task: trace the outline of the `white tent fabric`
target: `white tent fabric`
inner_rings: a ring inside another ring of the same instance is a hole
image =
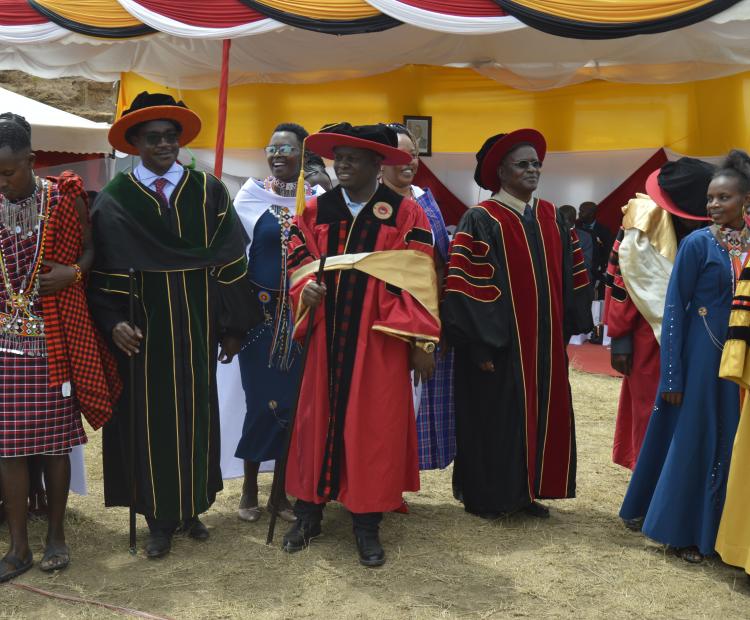
[[[70,34],[70,32],[51,22],[40,24],[18,25],[11,26],[9,25],[3,25],[0,29],[0,43],[15,44],[34,44],[59,40]]]
[[[552,36],[525,26],[508,32],[470,36],[440,32],[404,25],[384,32],[338,37],[287,27],[277,31],[233,40],[230,61],[230,84],[256,82],[311,83],[359,77],[385,72],[409,64],[472,67],[487,76],[516,88],[534,90],[551,88],[595,79],[639,83],[682,82],[720,77],[747,70],[750,65],[750,0],[746,0],[730,10],[693,26],[665,33],[610,40],[576,40]],[[72,34],[63,41],[27,46],[0,46],[0,69],[17,69],[43,77],[80,76],[99,81],[117,81],[121,72],[132,71],[166,86],[189,89],[218,86],[222,41],[198,40],[158,34],[131,40],[105,41]]]
[[[32,126],[33,145],[35,149],[43,151],[66,152],[83,154],[112,152],[107,137],[110,125],[89,120],[28,98],[8,90],[0,88],[0,112],[10,111],[23,115]]]
[[[425,10],[397,0],[367,0],[370,4],[385,14],[404,22],[416,24],[425,29],[448,33],[471,35],[498,33],[527,27],[514,16],[480,17],[473,17],[453,15]]]

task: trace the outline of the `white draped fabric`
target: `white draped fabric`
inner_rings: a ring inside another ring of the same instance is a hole
[[[201,27],[167,17],[151,10],[133,0],[118,0],[119,4],[129,13],[142,22],[158,31],[174,36],[198,39],[231,39],[271,32],[286,26],[272,19],[266,19],[226,28],[213,28]]]
[[[70,34],[70,32],[51,22],[41,24],[17,25],[12,26],[6,25],[0,25],[0,44],[20,45],[31,44],[35,44],[56,41]]]
[[[430,11],[409,5],[397,0],[368,0],[368,3],[378,9],[383,13],[401,21],[425,29],[448,33],[468,35],[495,34],[527,27],[516,18],[511,16],[484,17],[473,17],[452,15]]]

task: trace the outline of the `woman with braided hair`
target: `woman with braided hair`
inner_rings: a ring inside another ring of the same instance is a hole
[[[82,412],[96,430],[112,415],[112,403],[119,387],[112,359],[106,354],[94,330],[86,302],[83,279],[94,258],[83,185],[79,177],[67,172],[56,178],[38,179],[33,170],[35,156],[31,149],[30,127],[23,117],[5,113],[0,116],[0,476],[4,506],[10,534],[10,548],[0,562],[0,583],[26,572],[33,564],[26,526],[29,486],[28,458],[37,455],[43,459],[49,511],[47,538],[40,568],[45,571],[61,570],[69,565],[70,557],[63,526],[69,484],[71,448],[87,441],[80,417]]]

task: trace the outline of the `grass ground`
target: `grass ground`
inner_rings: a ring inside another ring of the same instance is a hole
[[[551,518],[545,521],[516,517],[490,523],[466,514],[451,496],[450,471],[425,472],[421,492],[408,497],[411,515],[388,514],[381,532],[389,560],[383,568],[371,571],[358,566],[348,515],[336,505],[328,508],[324,523],[325,535],[304,552],[291,556],[264,544],[268,517],[255,524],[242,523],[235,515],[242,484],[231,480],[205,519],[213,538],[204,544],[178,537],[170,556],[157,562],[127,555],[127,510],[103,510],[98,434],[92,434],[87,454],[91,495],[71,497],[67,528],[74,561],[68,570],[49,577],[35,568],[17,582],[179,619],[218,618],[560,618],[750,618],[750,588],[743,573],[714,559],[694,567],[621,526],[617,514],[629,473],[611,463],[610,455],[619,385],[619,379],[571,372],[576,411],[579,462],[578,499],[551,503]],[[76,619],[122,617],[101,608],[52,600],[30,592],[0,585],[0,618]],[[41,557],[45,524],[33,523],[31,530],[34,554]],[[261,495],[270,491],[270,474],[262,479]],[[139,544],[146,537],[145,524],[140,523]],[[2,527],[0,539],[7,540],[7,529]]]

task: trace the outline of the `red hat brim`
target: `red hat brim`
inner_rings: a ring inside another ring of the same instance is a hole
[[[480,174],[483,186],[496,193],[500,189],[501,183],[498,174],[498,168],[504,157],[519,143],[530,143],[536,151],[539,160],[543,162],[546,155],[547,145],[544,137],[538,130],[528,128],[513,131],[501,138],[493,145],[485,156],[482,162]]]
[[[650,174],[646,181],[645,187],[647,195],[662,208],[668,212],[681,218],[698,221],[709,221],[712,219],[708,215],[704,216],[696,216],[686,212],[678,207],[665,191],[658,185],[658,176],[661,169],[657,169]]]
[[[163,106],[153,106],[137,110],[122,116],[111,127],[108,136],[109,143],[117,150],[132,155],[138,155],[138,151],[126,138],[126,132],[136,125],[146,122],[158,120],[168,120],[178,122],[182,128],[179,140],[179,147],[187,145],[197,136],[201,128],[201,121],[199,116],[189,109],[178,106],[167,105]]]
[[[376,142],[359,138],[331,132],[321,132],[309,135],[305,141],[305,148],[327,159],[335,159],[334,149],[340,147],[349,147],[369,150],[377,153],[382,156],[384,165],[404,165],[410,163],[412,159],[411,154],[393,147]]]

